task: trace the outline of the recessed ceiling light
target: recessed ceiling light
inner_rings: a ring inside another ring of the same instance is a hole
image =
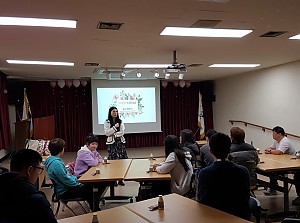
[[[222,29],[202,28],[195,28],[175,27],[166,27],[161,33],[160,35],[175,36],[181,36],[202,37],[217,37],[240,38],[252,32],[254,30],[249,30],[229,29]]]
[[[300,34],[293,36],[288,39],[294,39],[299,40],[300,38]]]
[[[74,63],[68,62],[59,62],[43,61],[33,61],[17,60],[7,60],[6,59],[7,63],[12,64],[19,64],[36,65],[50,65],[67,66],[74,66]]]
[[[76,28],[77,21],[73,20],[50,19],[36,18],[32,18],[12,17],[0,17],[0,25],[28,26],[50,27],[70,28]]]
[[[242,68],[245,67],[243,68],[251,67],[249,68],[253,67],[257,67],[261,65],[259,64],[213,64],[208,67],[224,68]]]
[[[147,68],[145,69],[150,68],[167,68],[167,67],[172,65],[170,64],[127,64],[123,67],[126,68]]]

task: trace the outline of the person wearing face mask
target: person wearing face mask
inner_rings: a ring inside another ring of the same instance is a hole
[[[75,171],[75,176],[79,177],[85,173],[90,167],[95,166],[96,166],[103,161],[103,159],[101,155],[97,152],[98,144],[99,140],[97,136],[91,134],[89,135],[88,135],[86,139],[86,143],[77,153],[77,157],[75,162],[75,166],[74,173]]]
[[[109,154],[108,158],[109,160],[122,159],[126,159],[128,158],[125,146],[125,142],[124,134],[125,126],[121,119],[119,118],[118,109],[115,107],[110,107],[108,113],[108,117],[104,124],[104,130],[107,137],[106,145],[108,146],[108,154]],[[119,181],[115,186],[119,185],[123,186],[125,185],[123,181]]]

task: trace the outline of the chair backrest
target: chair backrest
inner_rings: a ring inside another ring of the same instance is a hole
[[[283,223],[299,223],[300,221],[300,219],[294,218],[285,218],[280,222]]]
[[[53,193],[52,198],[52,202],[58,202],[60,199],[57,193],[56,182],[52,179],[50,177],[50,179],[52,183]]]
[[[246,167],[248,169],[250,177],[250,185],[252,186],[256,186],[257,182],[256,166],[258,162],[257,152],[252,150],[250,151],[243,151],[233,152],[228,155],[228,159],[233,162]]]

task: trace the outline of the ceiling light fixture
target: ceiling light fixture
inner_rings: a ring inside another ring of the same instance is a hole
[[[161,33],[160,35],[173,36],[180,36],[201,37],[217,37],[236,38],[240,38],[252,32],[253,32],[253,30],[249,30],[229,29],[222,29],[202,28],[195,28],[175,27],[166,27]]]
[[[172,65],[173,64],[127,64],[123,67],[126,68],[136,68],[134,69],[141,68],[145,68],[147,69],[152,68],[156,69],[154,68],[166,68]]]
[[[155,70],[154,77],[157,78],[159,77],[159,73],[158,70]]]
[[[184,75],[183,73],[179,73],[178,79],[179,78],[181,81],[183,79]]]
[[[142,76],[139,70],[138,69],[136,76],[139,78]]]
[[[12,64],[18,64],[35,65],[50,65],[67,66],[74,66],[74,63],[68,62],[60,62],[44,61],[34,61],[18,60],[7,60],[6,59],[7,63]]]
[[[121,76],[123,77],[127,76],[126,75],[124,71],[122,69]]]
[[[170,73],[166,73],[165,75],[165,79],[169,79],[170,77]]]
[[[298,34],[289,38],[290,39],[300,40],[300,34]]]
[[[0,25],[5,25],[24,26],[31,26],[46,27],[50,27],[69,28],[76,28],[77,21],[73,20],[50,19],[36,18],[32,18],[14,17],[0,17]]]
[[[260,64],[213,64],[208,67],[223,68],[251,68],[260,66]]]

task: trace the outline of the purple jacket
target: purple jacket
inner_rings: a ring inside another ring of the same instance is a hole
[[[75,167],[74,172],[75,172],[75,176],[79,177],[85,173],[91,166],[97,166],[98,164],[99,163],[103,161],[103,159],[97,151],[91,151],[85,144],[77,153],[77,155]]]

